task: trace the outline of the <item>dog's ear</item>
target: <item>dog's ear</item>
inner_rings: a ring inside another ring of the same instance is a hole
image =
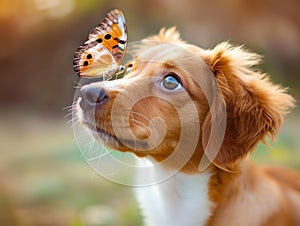
[[[242,158],[254,149],[259,141],[264,141],[267,136],[273,139],[283,121],[283,117],[293,105],[294,101],[292,97],[286,94],[286,90],[276,85],[271,84],[267,76],[252,69],[253,66],[257,65],[260,61],[260,56],[246,51],[241,47],[233,47],[227,43],[222,43],[212,50],[208,51],[205,60],[213,72],[224,101],[220,100],[220,95],[216,95],[208,115],[202,125],[202,141],[205,152],[214,152],[218,151],[217,154],[205,153],[208,156],[214,156],[214,159],[208,159],[218,166],[229,171],[231,167],[238,159]],[[226,112],[226,127],[223,142],[219,150],[205,149],[211,136],[213,115],[224,114],[219,112],[219,105],[225,102]]]

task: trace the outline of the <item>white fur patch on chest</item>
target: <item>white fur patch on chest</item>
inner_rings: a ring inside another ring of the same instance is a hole
[[[211,208],[214,204],[209,200],[208,191],[208,186],[211,175],[209,172],[195,175],[188,175],[180,172],[167,180],[158,184],[146,187],[136,189],[137,198],[142,210],[142,213],[145,218],[145,222],[147,226],[204,226],[211,214]],[[165,169],[157,165],[153,170],[152,174],[157,174],[164,173]],[[148,175],[138,175],[144,177]]]

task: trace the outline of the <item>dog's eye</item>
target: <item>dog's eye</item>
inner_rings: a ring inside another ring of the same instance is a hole
[[[164,78],[161,83],[161,85],[165,88],[169,90],[175,90],[179,88],[181,88],[181,84],[179,80],[176,75],[172,74],[170,74],[165,77]]]

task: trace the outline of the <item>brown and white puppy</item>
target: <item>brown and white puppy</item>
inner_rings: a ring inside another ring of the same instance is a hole
[[[122,79],[111,81],[92,83],[81,88],[80,95],[76,106],[80,122],[92,132],[95,138],[109,148],[123,152],[131,152],[158,165],[152,169],[151,174],[141,177],[159,176],[170,170],[179,170],[176,174],[163,182],[137,190],[137,196],[147,225],[164,226],[169,225],[188,226],[296,226],[300,225],[300,173],[285,169],[257,167],[246,159],[247,154],[251,153],[258,143],[267,137],[274,138],[283,122],[283,117],[293,105],[293,98],[287,94],[285,89],[271,83],[266,75],[252,69],[261,60],[258,55],[248,52],[239,47],[233,47],[227,43],[223,43],[210,50],[204,50],[196,46],[184,43],[175,29],[162,29],[158,35],[147,38],[138,47],[131,71]]]

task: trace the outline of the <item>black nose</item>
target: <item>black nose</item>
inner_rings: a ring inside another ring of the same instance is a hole
[[[87,110],[94,107],[99,106],[105,103],[108,98],[108,97],[104,89],[100,87],[94,86],[85,86],[80,89],[80,96],[81,98],[80,105],[82,109]]]

